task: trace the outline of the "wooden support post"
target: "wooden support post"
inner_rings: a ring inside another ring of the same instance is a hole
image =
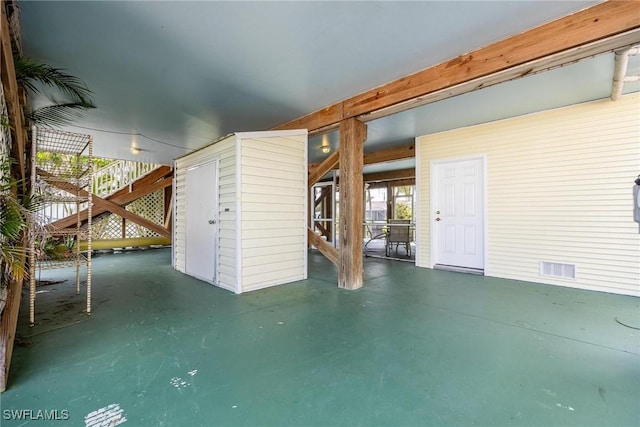
[[[11,155],[16,163],[17,175],[21,180],[27,178],[26,169],[26,151],[27,137],[25,129],[25,122],[22,109],[23,105],[20,101],[21,91],[16,79],[10,31],[4,3],[2,1],[0,8],[0,74],[9,115],[11,119],[11,132],[14,138],[11,147]]]
[[[18,281],[12,280],[7,289],[7,295],[6,304],[0,319],[0,393],[6,390],[9,371],[12,355],[19,311],[22,287],[22,281]]]
[[[363,144],[366,139],[366,125],[354,118],[344,120],[340,124],[340,211],[339,215],[340,233],[340,241],[339,252],[340,258],[338,284],[340,288],[349,289],[357,289],[363,286],[363,232],[362,228],[363,216]]]

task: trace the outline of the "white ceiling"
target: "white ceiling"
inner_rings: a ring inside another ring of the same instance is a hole
[[[401,2],[300,1],[294,2],[82,1],[78,2],[28,1],[20,3],[24,54],[65,70],[85,81],[93,92],[96,106],[68,130],[94,134],[95,155],[171,164],[173,159],[232,132],[266,130],[372,88],[597,3],[593,1],[433,1]],[[608,54],[554,70],[445,100],[368,123],[367,151],[412,142],[415,136],[610,96],[614,55]],[[323,135],[310,139],[310,161],[319,161]],[[144,149],[139,156],[133,156],[128,148],[134,144]],[[337,147],[337,133],[333,132],[324,137]],[[626,86],[625,91],[638,90],[638,85]]]

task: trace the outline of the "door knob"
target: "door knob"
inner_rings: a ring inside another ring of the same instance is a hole
[[[211,224],[215,224],[215,220],[209,220],[208,223]]]
[[[440,218],[436,218],[435,221],[441,221],[441,219]]]

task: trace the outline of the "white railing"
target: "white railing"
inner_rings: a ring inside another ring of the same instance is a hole
[[[155,169],[161,165],[121,160],[117,160],[94,172],[93,178],[92,193],[104,199],[122,188],[127,186]],[[78,204],[74,202],[61,201],[56,203],[49,204],[46,209],[41,212],[44,223],[50,223],[74,214],[78,211]],[[79,209],[82,210],[86,208],[86,203],[81,203]],[[62,190],[59,195],[64,196],[66,193]]]
[[[143,163],[125,160],[118,160],[94,172],[93,186],[92,193],[100,197],[104,198],[114,193],[120,189],[130,184],[158,167],[160,165],[148,163]]]

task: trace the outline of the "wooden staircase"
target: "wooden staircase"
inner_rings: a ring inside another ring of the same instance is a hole
[[[171,203],[166,207],[164,216],[166,220],[164,225],[159,225],[125,209],[127,205],[138,199],[161,189],[171,188],[173,180],[173,168],[169,166],[157,166],[156,168],[141,176],[134,179],[130,182],[123,180],[124,186],[121,185],[119,189],[105,196],[93,194],[92,220],[108,214],[116,214],[127,220],[135,223],[167,238],[171,238],[171,231],[169,227],[171,212]],[[38,169],[38,173],[42,176],[52,185],[60,189],[82,195],[86,190],[75,187],[71,184],[56,181],[54,176]],[[78,215],[75,213],[51,223],[51,227],[62,230],[69,228],[76,227],[78,222]],[[81,210],[79,216],[82,223],[86,223],[88,216],[87,209]]]

